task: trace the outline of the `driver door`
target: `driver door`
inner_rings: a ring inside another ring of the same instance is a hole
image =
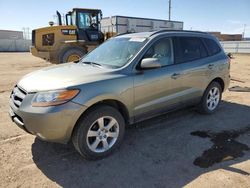
[[[181,78],[177,75],[181,75],[182,67],[180,64],[174,64],[173,47],[173,43],[171,38],[163,38],[153,44],[145,54],[142,58],[158,58],[161,65],[160,68],[144,70],[140,70],[138,74],[135,75],[134,80],[134,109],[135,121],[137,121],[151,117],[161,113],[179,104],[178,95],[175,94],[182,90],[181,85]]]

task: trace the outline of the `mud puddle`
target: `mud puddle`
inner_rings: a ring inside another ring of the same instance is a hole
[[[240,130],[230,131],[224,131],[219,133],[215,133],[208,131],[196,131],[191,133],[191,135],[196,136],[198,136],[202,138],[210,138],[210,141],[213,142],[213,146],[209,149],[204,151],[202,155],[198,157],[194,160],[193,164],[202,168],[207,168],[215,164],[215,163],[219,163],[223,161],[232,160],[236,158],[244,156],[244,151],[249,151],[250,149],[246,144],[241,143],[235,140],[239,137],[239,136],[244,134],[250,132],[250,127],[246,127],[246,128]]]

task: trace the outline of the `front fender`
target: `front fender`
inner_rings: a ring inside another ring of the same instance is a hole
[[[127,109],[129,117],[133,116],[134,92],[133,94],[133,79],[130,77],[120,77],[116,79],[107,80],[93,83],[85,84],[79,87],[81,91],[76,98],[73,99],[74,102],[88,107],[94,106],[93,105],[106,100],[110,100],[117,101],[125,106]]]

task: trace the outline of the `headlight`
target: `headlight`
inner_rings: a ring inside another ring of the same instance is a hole
[[[61,91],[56,91],[40,92],[35,95],[34,98],[32,102],[32,106],[35,107],[45,107],[59,105],[67,102],[74,98],[79,92],[79,90],[59,90]]]

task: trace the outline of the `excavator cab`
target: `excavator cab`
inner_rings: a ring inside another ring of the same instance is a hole
[[[57,10],[58,25],[56,25],[52,22],[49,23],[50,27],[39,28],[32,31],[32,43],[31,52],[34,56],[39,57],[46,60],[56,64],[76,61],[87,53],[95,48],[99,45],[104,41],[104,35],[101,30],[100,22],[102,18],[102,11],[98,9],[90,9],[74,8],[73,10],[67,13],[64,18]]]
[[[102,18],[102,11],[97,9],[80,9],[76,8],[72,11],[67,13],[66,16],[65,21],[66,19],[66,25],[73,25],[77,27],[77,40],[94,41],[99,41],[103,39],[103,36],[101,32],[100,31],[100,21]],[[60,24],[60,17],[59,19],[58,18]]]

